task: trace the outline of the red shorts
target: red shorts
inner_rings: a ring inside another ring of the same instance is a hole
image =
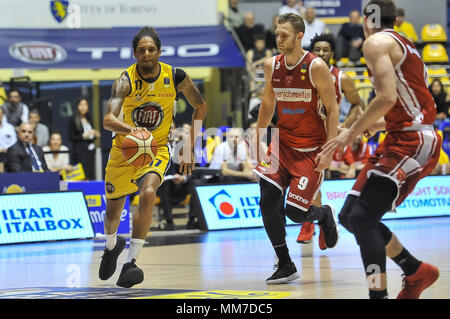
[[[278,188],[283,193],[289,186],[289,191],[287,195],[286,203],[303,211],[307,211],[316,197],[320,189],[323,179],[324,173],[316,171],[315,159],[316,155],[320,152],[320,148],[313,151],[300,151],[292,148],[284,144],[280,140],[280,143],[272,142],[270,145],[268,154],[270,159],[269,163],[263,162],[258,164],[254,170],[255,174],[269,182]]]
[[[441,146],[442,146],[441,138],[432,130],[416,131],[392,132],[388,133],[383,143],[379,146],[361,171],[352,189],[349,193],[355,195],[359,196],[367,180],[371,174],[375,174],[386,177],[394,181],[398,188],[398,195],[392,204],[392,211],[403,202],[403,201],[413,190],[418,181],[429,174],[435,167],[439,159]]]

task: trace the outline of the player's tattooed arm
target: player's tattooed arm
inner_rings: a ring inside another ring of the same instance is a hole
[[[192,106],[194,110],[191,121],[190,138],[190,159],[184,157],[180,165],[180,172],[184,174],[190,174],[194,168],[194,157],[193,152],[196,138],[200,132],[204,120],[206,115],[207,109],[207,105],[198,89],[195,85],[190,76],[186,74],[186,77],[179,83],[177,87],[177,91],[182,93]]]
[[[105,129],[109,130],[118,134],[123,134],[125,135],[136,129],[130,125],[126,124],[119,119],[125,97],[130,93],[131,87],[130,81],[126,75],[122,74],[119,78],[115,80],[112,86],[111,95],[110,99],[108,101],[106,114],[103,119],[103,125]]]

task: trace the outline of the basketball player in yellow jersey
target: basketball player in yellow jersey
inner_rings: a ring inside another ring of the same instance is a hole
[[[106,169],[105,183],[107,203],[105,221],[106,244],[99,271],[99,279],[106,280],[112,276],[116,270],[118,257],[125,247],[125,239],[117,234],[121,215],[127,196],[139,190],[139,208],[133,219],[132,233],[127,261],[123,267],[116,285],[128,288],[143,281],[143,272],[135,263],[150,228],[156,192],[163,180],[170,158],[167,142],[173,115],[173,107],[177,93],[182,92],[194,109],[191,128],[191,153],[190,160],[180,161],[180,173],[190,174],[194,167],[194,140],[197,134],[194,130],[200,128],[206,114],[206,104],[191,78],[181,69],[159,62],[161,51],[161,43],[153,28],[143,27],[133,39],[133,50],[137,63],[131,66],[113,83],[112,92],[103,121],[104,128],[117,134],[114,139]],[[158,152],[156,158],[149,166],[135,167],[126,163],[121,154],[121,143],[126,135],[137,130],[149,130],[158,143]]]

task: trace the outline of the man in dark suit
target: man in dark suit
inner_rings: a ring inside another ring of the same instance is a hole
[[[42,172],[48,170],[44,157],[44,154],[42,150],[38,145],[32,144],[33,136],[33,126],[28,123],[23,123],[19,126],[18,137],[18,141],[7,150],[6,161],[6,172]]]

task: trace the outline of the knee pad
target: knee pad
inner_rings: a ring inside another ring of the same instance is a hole
[[[385,246],[389,243],[392,238],[393,233],[390,230],[386,225],[380,222],[381,223],[379,223],[383,238]]]
[[[387,177],[372,174],[367,181],[363,188],[359,197],[361,200],[368,204],[369,207],[378,215],[380,219],[384,213],[392,209],[393,202],[397,197],[398,193],[398,189],[397,185],[394,181]]]
[[[275,186],[261,178],[260,183],[260,189],[261,195],[259,204],[261,209],[261,213],[263,214],[268,211],[274,211],[278,209],[281,203],[280,198],[282,195],[281,191]]]
[[[358,197],[355,195],[348,195],[340,212],[338,216],[340,224],[346,229],[353,234],[353,230],[350,223],[348,219],[351,209],[355,201]]]

